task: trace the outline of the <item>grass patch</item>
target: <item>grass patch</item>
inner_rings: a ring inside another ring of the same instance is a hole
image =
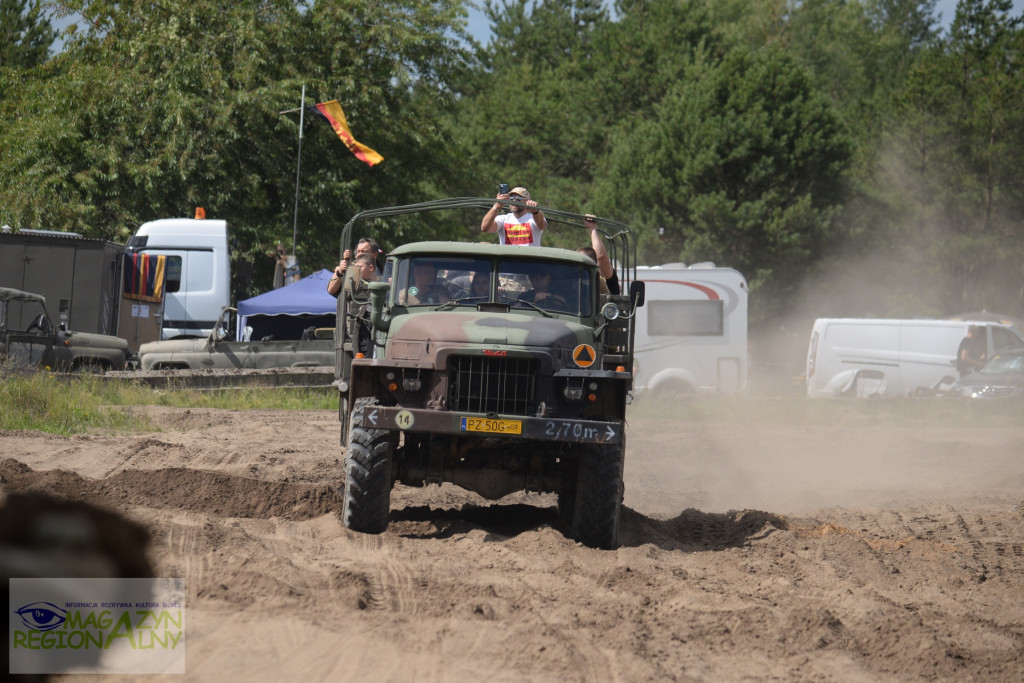
[[[119,431],[137,430],[146,431],[149,426],[145,424],[140,425],[138,417],[131,417],[127,413],[109,405],[100,393],[95,379],[84,375],[71,381],[63,381],[48,373],[39,372],[26,374],[4,373],[0,388],[0,429],[21,430],[37,430],[57,434],[68,435],[95,429]]]
[[[165,389],[156,389],[131,381],[108,381],[99,383],[105,385],[101,390],[108,403],[125,406],[138,405],[154,405],[185,408],[209,408],[239,410],[308,410],[337,409],[338,401],[337,389],[332,388],[243,387],[230,389],[204,390],[190,388],[185,384]]]
[[[0,430],[35,430],[64,435],[96,430],[119,431],[156,431],[157,427],[131,410],[131,406],[152,405],[185,408],[210,408],[244,410],[276,409],[293,410],[337,409],[337,394],[335,390],[291,388],[270,389],[257,387],[217,391],[199,391],[194,389],[156,390],[131,381],[114,381],[91,375],[59,375],[43,372],[21,373],[0,369]]]

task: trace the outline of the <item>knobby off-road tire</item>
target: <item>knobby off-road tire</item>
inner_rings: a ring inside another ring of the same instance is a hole
[[[557,506],[558,518],[563,527],[571,534],[573,519],[575,513],[576,493],[576,480],[578,471],[574,469],[571,481],[564,482],[562,488],[558,491]]]
[[[398,440],[398,434],[388,430],[374,429],[355,424],[354,418],[349,426],[349,437],[345,461],[345,481],[341,493],[343,500],[343,523],[347,528],[364,533],[377,534],[384,532],[389,522],[390,504],[392,456]],[[361,398],[354,401],[353,418],[377,405],[376,399]]]
[[[588,445],[580,446],[578,473],[574,495],[574,504],[570,534],[572,538],[590,547],[613,550],[617,546],[621,506],[624,491],[623,480],[623,446]],[[573,496],[567,489],[564,502],[569,502]],[[563,501],[560,495],[560,506]]]

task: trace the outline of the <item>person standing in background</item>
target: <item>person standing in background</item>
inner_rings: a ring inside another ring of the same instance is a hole
[[[481,231],[485,233],[498,233],[499,241],[501,245],[517,245],[540,246],[543,231],[547,228],[547,221],[536,201],[532,200],[529,191],[522,187],[515,187],[507,194],[498,192],[495,203],[484,216],[481,223]],[[503,201],[509,199],[524,203],[510,205],[510,213],[498,215]]]
[[[985,339],[985,331],[983,327],[978,325],[970,325],[966,335],[959,345],[956,362],[958,373],[963,377],[979,369],[987,359],[987,351]]]

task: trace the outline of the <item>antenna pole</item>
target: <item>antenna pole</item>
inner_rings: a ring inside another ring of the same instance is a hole
[[[293,224],[293,239],[292,254],[297,256],[297,228],[298,210],[300,181],[301,159],[301,150],[303,134],[304,120],[304,112],[305,106],[304,101],[305,87],[303,84],[302,89],[300,112],[300,118],[297,159],[295,200]]]

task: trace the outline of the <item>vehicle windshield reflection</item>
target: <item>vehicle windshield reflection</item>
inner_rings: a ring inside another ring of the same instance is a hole
[[[520,310],[538,309],[546,312],[590,315],[591,274],[581,265],[519,259],[494,262],[485,259],[455,258],[432,256],[399,260],[394,269],[396,285],[394,290],[398,306],[443,306],[447,309],[462,307],[476,308],[480,304],[498,302]]]
[[[445,304],[475,307],[478,303],[489,301],[493,294],[489,285],[492,266],[490,261],[482,259],[434,257],[419,257],[400,262],[395,270],[397,304],[404,306],[435,306]],[[481,293],[473,293],[473,287],[482,287]]]
[[[980,370],[980,374],[1001,374],[1009,372],[1019,372],[1024,370],[1024,354],[1018,353],[1013,354],[999,354],[995,356]]]
[[[514,307],[523,308],[537,307],[546,311],[576,315],[590,315],[590,275],[583,266],[543,261],[509,260],[498,263],[499,283],[499,295]]]

